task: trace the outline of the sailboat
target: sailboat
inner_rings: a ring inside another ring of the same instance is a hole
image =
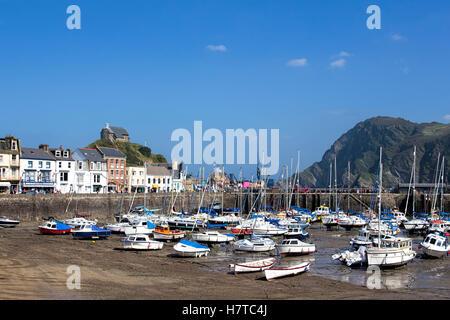
[[[382,191],[382,174],[383,170],[382,161],[382,147],[380,147],[380,153],[379,198],[378,218],[379,230],[378,240],[379,239],[377,247],[369,247],[366,251],[367,262],[369,266],[375,265],[381,267],[392,267],[404,265],[416,257],[416,252],[412,250],[412,238],[396,237],[381,238],[381,213]]]

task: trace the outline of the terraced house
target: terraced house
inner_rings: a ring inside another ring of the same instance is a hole
[[[108,175],[106,161],[104,160],[102,155],[97,149],[83,148],[79,148],[74,151],[72,158],[76,161],[75,168],[75,193],[107,193],[107,188]]]
[[[22,192],[52,193],[55,191],[56,183],[55,159],[49,151],[48,145],[41,144],[38,149],[34,148],[21,148],[20,159],[20,169],[21,183],[20,185]]]
[[[108,181],[107,192],[119,192],[126,191],[126,185],[127,187],[126,178],[126,155],[124,154],[116,148],[100,147],[96,145],[96,148],[100,153],[105,161],[106,161],[108,173]]]
[[[15,138],[14,136],[7,136],[4,138],[0,139],[0,193],[17,193],[19,185],[20,177],[20,140]]]

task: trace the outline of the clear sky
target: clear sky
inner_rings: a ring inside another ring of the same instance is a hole
[[[280,162],[287,165],[301,150],[301,169],[305,168],[321,158],[334,141],[360,121],[377,115],[400,117],[416,122],[450,122],[450,1],[392,1],[289,1],[240,0],[120,1],[80,0],[62,1],[0,0],[0,100],[1,118],[0,135],[12,134],[20,138],[23,146],[34,147],[44,142],[51,146],[82,147],[99,138],[99,132],[106,122],[127,128],[133,142],[149,145],[154,153],[162,153],[169,159],[174,143],[170,141],[171,132],[178,128],[193,129],[193,120],[202,120],[204,129],[269,128],[280,129]],[[373,3],[381,7],[381,30],[368,30],[366,8]],[[67,30],[67,6],[75,4],[81,8],[81,30]]]

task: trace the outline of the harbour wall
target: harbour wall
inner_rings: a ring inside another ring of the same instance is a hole
[[[81,214],[90,214],[90,218],[97,219],[102,222],[112,222],[114,215],[119,212],[127,212],[129,208],[146,204],[147,208],[154,209],[161,208],[164,213],[168,214],[172,203],[175,207],[175,211],[180,211],[183,207],[185,212],[194,212],[200,204],[206,206],[213,202],[223,202],[225,207],[244,207],[244,213],[248,213],[252,202],[258,206],[260,198],[257,192],[245,194],[233,193],[191,192],[177,194],[151,193],[146,195],[140,194],[76,194],[72,195],[54,194],[33,194],[0,195],[0,216],[6,216],[23,221],[38,221],[43,218],[54,217],[60,219],[72,218],[76,211]],[[354,211],[360,211],[371,206],[375,200],[373,194],[338,194],[336,199],[335,194],[323,193],[300,193],[291,195],[291,205],[295,205],[312,210],[321,205],[330,205],[333,210],[337,199],[339,208],[345,211],[349,208]],[[404,212],[407,198],[405,194],[386,193],[382,195],[383,211],[395,207]],[[268,192],[261,205],[283,207],[286,203],[284,194]],[[416,195],[415,212],[430,212],[431,202],[426,195]],[[443,196],[444,212],[450,212],[450,193]],[[412,197],[409,198],[408,212],[412,212]],[[436,207],[440,208],[440,197]]]

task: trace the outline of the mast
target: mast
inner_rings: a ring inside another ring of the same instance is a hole
[[[349,214],[350,206],[349,208],[350,196],[350,161],[348,161],[348,182],[347,199],[347,211]]]
[[[335,188],[335,210],[337,213],[338,209],[337,206],[338,206],[337,201],[337,176],[336,159],[336,155],[335,158],[334,164],[335,170],[335,182],[334,180]]]
[[[328,203],[331,211],[331,196],[332,180],[332,162],[330,162],[330,171],[329,188],[329,199]]]
[[[382,163],[382,147],[380,147],[380,168],[379,187],[379,206],[378,225],[378,246],[380,249],[381,245],[381,212],[382,192],[382,170],[383,172]]]
[[[416,146],[414,146],[414,153],[413,170],[413,196],[412,211],[414,217],[415,209],[415,193],[416,175]]]

